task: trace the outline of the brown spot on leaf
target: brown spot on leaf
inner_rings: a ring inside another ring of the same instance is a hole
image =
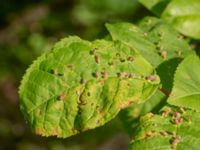
[[[81,79],[80,83],[83,84],[87,83],[87,80],[83,79]]]
[[[96,63],[100,63],[101,59],[99,55],[95,55],[95,59]]]
[[[119,74],[118,72],[118,77],[123,78],[127,77],[128,73],[126,72],[120,72]]]
[[[96,122],[98,125],[100,122],[99,118]]]
[[[98,78],[100,75],[100,73],[98,72],[95,73],[96,78]]]
[[[119,109],[125,108],[126,106],[124,103],[120,102],[118,102],[117,107]]]
[[[114,62],[112,61],[107,64],[110,66],[114,65]]]
[[[100,110],[100,115],[103,116],[105,115],[105,112],[102,110]]]
[[[146,137],[152,137],[153,136],[153,132],[152,131],[148,131],[145,133]]]
[[[168,135],[167,132],[163,131],[161,131],[160,134],[165,137]]]
[[[66,94],[62,93],[59,98],[60,100],[64,101],[65,97],[65,95]]]
[[[69,64],[67,66],[68,69],[72,70],[73,69],[73,65]]]
[[[108,78],[108,74],[105,70],[103,73],[103,78],[106,79]]]
[[[183,107],[180,107],[180,109],[181,113],[185,113],[185,111]]]
[[[95,78],[99,78],[100,74],[98,71],[92,74]]]
[[[178,119],[181,118],[181,114],[179,112],[175,112],[174,115],[174,117]]]
[[[124,58],[120,58],[120,62],[124,63],[126,60]]]
[[[170,114],[172,110],[169,108],[167,109],[162,112],[162,116],[163,116],[165,117],[169,115],[169,112]]]
[[[132,100],[131,99],[128,103],[129,106],[133,104],[135,102]]]
[[[58,75],[58,71],[56,67],[53,71],[54,75]]]
[[[53,129],[55,130],[50,131],[49,135],[52,136],[57,136],[58,134],[58,133],[57,129]]]
[[[148,34],[145,32],[143,33],[144,37],[147,37]]]
[[[160,54],[163,59],[166,59],[167,57],[167,52],[162,50],[161,49]]]
[[[181,138],[182,137],[178,136],[172,140],[171,145],[172,143],[172,148],[175,149],[177,145],[181,140]]]
[[[149,75],[151,76],[147,76],[146,79],[146,80],[153,81],[154,81],[158,78],[154,75]]]
[[[197,48],[197,44],[190,44],[190,48],[194,50],[195,49]]]
[[[135,60],[136,59],[132,56],[129,56],[128,59],[128,61],[132,61],[131,62]]]
[[[134,78],[137,76],[133,73],[130,73],[129,78],[135,79]]]
[[[120,53],[116,53],[116,56],[119,57],[121,56]]]
[[[37,128],[36,130],[36,134],[41,135],[45,134],[44,133],[44,129],[42,128]]]
[[[181,119],[183,118],[175,118],[173,121],[174,124],[181,124],[183,120]]]
[[[78,104],[82,105],[86,105],[87,103],[87,101],[82,99],[79,99]]]
[[[90,51],[91,56],[92,55],[96,55],[96,48],[94,48],[94,49]]]

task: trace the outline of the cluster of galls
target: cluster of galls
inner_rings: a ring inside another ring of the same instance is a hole
[[[162,116],[166,117],[170,117],[171,119],[171,123],[175,125],[177,125],[177,127],[182,124],[184,119],[190,122],[191,120],[190,118],[186,118],[182,115],[187,112],[181,107],[180,109],[179,107],[179,111],[177,111],[173,112],[171,108],[169,108],[162,112]],[[172,145],[172,149],[175,149],[177,145],[181,140],[181,136],[178,136],[176,133],[176,131],[173,131],[172,134],[173,137],[172,138],[170,141],[171,145]],[[161,132],[160,131],[161,135],[165,136],[168,134],[165,132]]]
[[[118,72],[120,73],[117,73],[117,76],[120,78],[132,78],[132,79],[136,78],[136,77],[135,73],[122,72]],[[93,73],[93,76],[96,78],[103,77],[101,78],[106,79],[108,78],[108,74],[105,70],[102,72],[98,72],[98,71]],[[90,51],[90,55],[94,56],[95,60],[96,63],[99,64],[101,60],[100,54],[99,56],[96,52],[97,50],[97,48],[95,48]],[[149,81],[154,81],[158,78],[154,75],[149,75],[151,76],[148,76],[144,78],[144,76],[141,76],[141,78],[143,78]],[[135,61],[135,60],[134,56],[129,56],[127,59],[127,60],[133,62],[131,61]],[[113,62],[109,62],[108,65],[112,65],[114,64]],[[118,53],[116,53],[116,56],[120,57],[120,54]],[[121,63],[122,61],[122,59],[124,63],[125,60],[123,59],[120,58]]]
[[[185,122],[183,122],[184,120],[188,123],[190,124],[191,122],[191,117],[185,116],[186,115],[186,112],[182,107],[175,111],[170,108],[168,108],[163,111],[162,110],[161,116],[167,119],[172,123],[168,125],[170,126],[173,125],[174,127],[175,125],[177,129],[178,128]],[[150,137],[155,136],[159,134],[164,137],[169,138],[169,139],[171,146],[172,149],[176,149],[178,143],[181,142],[182,139],[181,136],[177,135],[176,128],[173,132],[169,131],[162,131],[158,132],[154,131],[147,131],[145,134],[146,137]],[[154,115],[152,113],[148,113],[150,114],[147,114],[149,119],[151,119]],[[155,124],[154,124],[155,126],[157,125]]]

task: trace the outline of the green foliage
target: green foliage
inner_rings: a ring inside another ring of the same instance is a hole
[[[133,49],[137,51],[147,60],[155,67],[159,65],[162,61],[162,57],[158,55],[157,50],[155,45],[147,39],[144,33],[141,29],[134,25],[130,23],[117,23],[115,24],[106,24],[106,26],[109,31],[111,35],[113,40],[122,42],[124,44]]]
[[[187,44],[185,40],[183,40],[181,35],[176,32],[171,26],[165,23],[160,19],[153,17],[146,17],[139,22],[139,27],[145,32],[142,34],[145,34],[147,39],[151,42],[156,45],[157,52],[157,54],[158,52],[165,62],[166,61],[170,59],[177,58],[183,58],[189,54],[191,53],[189,45]]]
[[[200,20],[200,11],[199,13],[200,7],[200,1],[198,0],[189,0],[191,1],[183,0],[149,0],[148,2],[145,0],[140,0],[141,3],[150,10],[154,13],[162,18],[174,26],[178,31],[187,36],[189,36],[196,39],[200,39],[200,30],[199,26]]]
[[[199,134],[200,130],[199,125],[200,127],[200,114],[197,112],[187,109],[185,110],[182,108],[167,106],[161,110],[159,114],[155,114],[155,115],[150,113],[140,118],[140,125],[134,132],[134,136],[132,137],[132,141],[129,149],[132,150],[136,149],[147,150],[151,149],[166,150],[176,149],[177,150],[195,150],[199,149],[200,143],[200,138]]]
[[[45,136],[50,136],[67,137],[77,133],[97,127],[104,124],[116,116],[120,109],[125,108],[133,103],[143,102],[155,92],[159,84],[159,79],[155,74],[153,67],[139,54],[135,51],[118,42],[110,42],[102,40],[98,40],[93,42],[84,41],[77,37],[70,37],[60,41],[54,46],[53,50],[43,55],[36,61],[31,66],[24,77],[20,87],[20,95],[21,99],[20,103],[20,107],[26,118],[34,131],[38,134]],[[156,79],[147,79],[150,77],[154,77]]]
[[[54,45],[51,51],[46,52],[35,61],[29,68],[24,76],[19,89],[20,101],[20,108],[25,118],[35,133],[44,136],[53,136],[65,138],[103,125],[115,118],[119,113],[119,117],[132,140],[130,146],[130,150],[135,149],[141,150],[150,149],[198,149],[200,145],[199,127],[200,117],[200,103],[198,102],[200,98],[200,61],[198,56],[194,54],[187,41],[175,29],[188,36],[195,38],[200,38],[199,29],[195,30],[198,22],[198,13],[196,13],[200,4],[198,1],[192,0],[191,3],[179,0],[152,0],[147,2],[140,0],[148,8],[165,20],[153,17],[146,17],[139,21],[136,25],[124,22],[120,23],[107,23],[106,27],[109,33],[105,39],[90,41],[83,40],[76,36],[70,36],[61,40]],[[95,14],[90,14],[82,3],[80,9],[83,13],[85,17],[82,21],[89,25],[99,15]],[[30,45],[36,49],[43,46],[43,42],[34,44],[35,39],[38,39],[37,35],[29,40]],[[86,1],[91,5],[98,4],[91,1]],[[115,10],[115,6],[109,6]],[[80,17],[78,12],[75,16]],[[114,2],[108,0],[109,4]],[[176,28],[174,29],[170,24]]]
[[[163,88],[168,91],[171,91],[173,80],[173,76],[177,66],[183,58],[192,52],[189,46],[186,41],[181,38],[182,36],[175,31],[172,27],[165,23],[160,19],[152,17],[146,17],[138,23],[141,29],[143,29],[145,35],[145,32],[147,36],[146,36],[148,40],[155,44],[157,49],[157,53],[163,58],[163,60],[156,69],[157,72],[161,79],[162,85]]]
[[[175,71],[177,66],[183,58],[192,52],[189,46],[173,28],[166,24],[161,20],[157,18],[151,17],[147,17],[139,22],[139,28],[136,26],[129,23],[119,23],[111,25],[107,24],[107,27],[111,35],[113,40],[118,40],[135,50],[136,50],[153,65],[156,69],[159,76],[160,76],[162,85],[165,90],[170,91],[172,87],[173,75]]]
[[[184,60],[179,66],[175,74],[174,83],[173,89],[168,100],[168,103],[174,105],[181,107],[190,108],[197,111],[200,111],[200,106],[199,102],[200,96],[200,74],[199,76],[200,68],[200,61],[197,55],[192,55],[184,59]]]
[[[133,135],[133,140],[130,149],[146,149],[175,149],[179,150],[186,149],[197,149],[200,145],[199,141],[200,137],[198,133],[200,129],[199,128],[200,117],[199,110],[199,88],[198,88],[200,80],[198,74],[199,70],[200,62],[199,58],[195,55],[190,55],[182,61],[177,70],[174,78],[174,86],[172,92],[169,97],[170,98],[166,101],[170,104],[175,105],[178,107],[167,106],[162,109],[159,114],[154,115],[149,113],[140,119],[140,123],[136,129],[131,135]],[[186,110],[182,108],[187,108]]]

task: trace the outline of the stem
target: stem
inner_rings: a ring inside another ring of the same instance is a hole
[[[168,98],[170,96],[170,92],[163,88],[160,88],[160,91],[166,95]]]

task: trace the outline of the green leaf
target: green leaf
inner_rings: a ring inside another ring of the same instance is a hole
[[[33,131],[43,136],[55,136],[64,138],[103,125],[115,117],[121,109],[125,108],[134,103],[139,103],[143,102],[154,94],[159,85],[159,77],[155,76],[155,71],[151,65],[137,52],[119,42],[110,42],[103,40],[98,40],[93,42],[85,41],[77,37],[70,37],[62,40],[55,45],[52,51],[44,54],[40,57],[30,66],[22,80],[19,92],[20,96],[20,108]],[[154,78],[152,81],[149,77]]]
[[[162,83],[164,89],[171,92],[173,80],[173,76],[177,66],[181,61],[184,57],[188,56],[192,51],[186,41],[182,39],[180,35],[169,25],[165,23],[160,19],[153,17],[145,17],[144,19],[139,22],[139,26],[146,34],[146,38],[150,41],[156,45],[157,51],[162,58],[163,56],[163,61],[156,69],[157,72],[161,79],[161,83]]]
[[[165,23],[160,19],[153,17],[146,17],[138,23],[138,27],[134,25],[129,23],[125,23],[109,24],[106,25],[113,39],[120,41],[126,45],[137,51],[151,63],[155,67],[157,72],[161,79],[162,86],[167,92],[171,91],[173,80],[173,75],[175,71],[177,66],[183,58],[192,53],[192,51],[186,41],[182,39],[180,35],[169,25]]]
[[[160,15],[161,15],[167,5],[170,1],[171,0],[139,0],[140,3],[144,5],[144,6],[150,10],[155,14],[159,16]]]
[[[199,76],[200,68],[200,59],[195,55],[190,55],[182,61],[182,62],[178,67],[178,68],[175,74],[174,80],[174,84],[172,92],[170,95],[169,99],[167,100],[169,104],[193,109],[197,111],[200,111],[200,74]]]
[[[185,35],[190,36],[196,39],[200,39],[200,30],[199,26],[200,20],[200,1],[198,0],[182,1],[184,0],[172,0],[165,9],[162,15],[162,17],[170,23],[172,23],[175,28],[180,32]]]
[[[199,26],[200,22],[200,1],[198,0],[192,0],[188,1],[184,0],[159,0],[153,1],[155,0],[148,1],[148,3],[144,0],[140,0],[141,3],[146,7],[157,15],[160,16],[169,23],[173,25],[178,31],[187,36],[189,36],[195,39],[200,39],[200,30]]]
[[[111,35],[113,40],[119,41],[136,51],[138,52],[155,67],[159,65],[162,61],[162,59],[158,54],[155,45],[147,39],[144,33],[141,29],[134,25],[130,23],[117,23],[115,24],[106,24],[106,26]]]
[[[140,21],[138,25],[146,34],[146,38],[151,42],[156,45],[157,52],[160,53],[161,56],[164,57],[164,61],[169,59],[176,58],[176,57],[183,58],[192,52],[187,42],[181,38],[181,35],[176,32],[171,26],[165,23],[160,19],[153,17],[146,17]],[[166,52],[166,56],[162,56],[165,54],[161,54],[162,52]]]
[[[174,75],[177,68],[177,67],[182,60],[183,59],[177,58],[173,58],[175,59],[172,59],[165,61],[159,65],[156,69],[158,75],[159,75],[162,85],[162,89],[165,90],[165,91],[168,96],[171,90],[172,90],[173,84]]]
[[[144,116],[140,119],[140,126],[136,129],[129,149],[132,150],[147,150],[151,149],[164,150],[170,150],[174,149],[179,150],[198,150],[200,146],[200,134],[199,136],[200,128],[200,115],[199,113],[192,110],[185,110],[181,108],[175,107],[167,106],[158,114],[150,114],[150,113]]]

